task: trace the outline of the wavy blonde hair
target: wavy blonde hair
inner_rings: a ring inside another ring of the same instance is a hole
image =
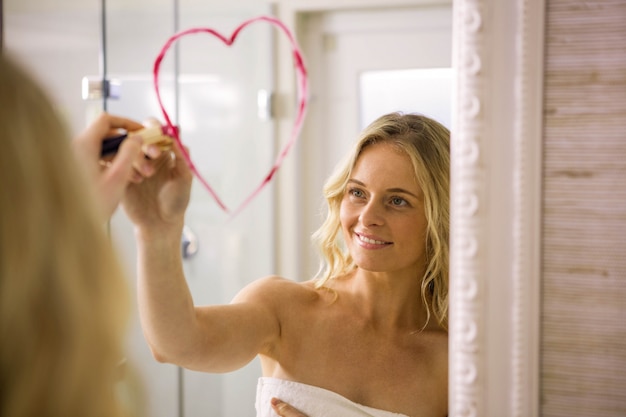
[[[322,261],[316,284],[318,288],[324,287],[333,278],[347,273],[356,267],[343,241],[339,213],[341,204],[349,178],[358,159],[365,148],[376,143],[391,143],[410,157],[418,183],[424,194],[424,205],[427,222],[426,241],[427,267],[423,277],[418,277],[421,281],[421,297],[427,309],[427,323],[431,316],[435,317],[439,325],[447,329],[448,301],[449,243],[449,206],[450,132],[446,127],[436,121],[422,115],[414,114],[391,113],[383,116],[371,123],[362,133],[355,146],[329,178],[324,187],[324,194],[327,204],[327,216],[321,227],[314,233],[313,238],[322,255]]]
[[[0,59],[0,335],[2,346],[0,356],[0,415],[14,417],[49,416],[114,417],[127,415],[115,397],[115,383],[119,376],[117,365],[123,357],[123,342],[129,310],[128,287],[83,174],[78,167],[70,146],[68,131],[43,91],[15,62],[3,55]]]

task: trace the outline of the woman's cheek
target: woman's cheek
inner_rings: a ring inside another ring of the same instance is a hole
[[[339,216],[342,228],[349,226],[350,221],[353,214],[354,209],[351,205],[348,197],[344,197],[340,205]]]

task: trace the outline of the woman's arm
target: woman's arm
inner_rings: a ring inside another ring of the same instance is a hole
[[[140,318],[146,339],[156,359],[163,362],[173,363],[191,369],[212,372],[225,372],[239,368],[254,358],[257,353],[266,351],[279,334],[279,325],[275,310],[268,304],[271,299],[267,295],[272,279],[258,281],[245,288],[231,305],[195,307],[184,274],[180,244],[184,220],[184,214],[189,202],[192,175],[177,145],[173,147],[174,158],[162,157],[157,172],[139,184],[130,184],[123,201],[124,209],[134,224],[138,253],[138,298]]]

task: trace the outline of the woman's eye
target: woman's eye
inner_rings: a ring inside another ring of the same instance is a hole
[[[404,199],[400,197],[392,197],[391,200],[390,199],[392,205],[397,206],[403,206],[408,204],[408,202]]]
[[[364,197],[364,194],[362,190],[354,188],[352,188],[348,191],[350,195],[355,197],[360,198]]]

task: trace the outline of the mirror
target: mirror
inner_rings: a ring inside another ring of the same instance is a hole
[[[146,74],[159,43],[175,30],[175,12],[180,26],[223,17],[226,27],[237,17],[273,12],[287,25],[304,37],[311,18],[324,12],[356,9],[383,12],[390,7],[400,8],[442,6],[452,7],[452,63],[440,67],[452,67],[453,194],[452,223],[450,362],[450,415],[538,416],[538,287],[536,278],[539,219],[533,205],[538,192],[541,90],[543,2],[483,0],[430,1],[414,0],[368,0],[360,2],[283,0],[260,5],[252,3],[225,6],[222,2],[161,1],[153,2],[139,1],[110,3],[131,9],[134,19],[125,20],[119,15],[109,24],[131,28],[119,42],[133,44],[134,34],[151,33],[151,47],[112,49],[111,70],[119,75]],[[79,95],[82,76],[100,74],[100,5],[68,0],[45,6],[36,1],[15,0],[4,2],[4,45],[21,56],[59,101],[75,132],[81,130],[99,103],[84,103]],[[310,223],[318,222],[316,201],[307,205],[304,215],[298,202],[300,173],[309,154],[294,153],[282,168],[282,175],[267,194],[268,230],[278,244],[268,252],[266,269],[292,277],[309,274],[313,268],[302,216]],[[152,416],[194,415],[196,407],[220,415],[244,415],[252,410],[253,400],[244,401],[238,391],[239,375],[233,374],[208,381],[202,376],[155,364],[164,373],[150,379],[148,393],[150,412]],[[276,60],[268,66],[270,87],[276,92],[278,117],[270,127],[262,125],[279,145],[290,136],[289,104],[294,96],[291,62],[282,42],[276,41]],[[203,236],[215,232],[215,225],[191,226],[198,235],[199,259],[215,259],[220,254],[203,244]],[[229,297],[243,282],[219,282],[211,295],[197,280],[202,296]],[[224,245],[229,250],[238,250],[247,245],[239,233]],[[337,46],[331,35],[320,44],[331,52]],[[511,195],[489,198],[495,189],[511,189]],[[134,79],[132,88],[148,89],[145,79]],[[182,47],[180,53],[192,69],[194,61]],[[347,140],[354,138],[352,129],[336,133]],[[134,338],[132,349],[145,349],[139,336]],[[239,274],[247,265],[223,265]],[[209,204],[200,203],[197,212],[202,214]],[[292,256],[294,241],[302,249]],[[213,395],[210,405],[205,404],[207,392]],[[193,276],[199,265],[188,264]],[[125,231],[117,232],[123,242]],[[205,87],[211,80],[199,80]],[[322,187],[310,187],[317,193]]]

